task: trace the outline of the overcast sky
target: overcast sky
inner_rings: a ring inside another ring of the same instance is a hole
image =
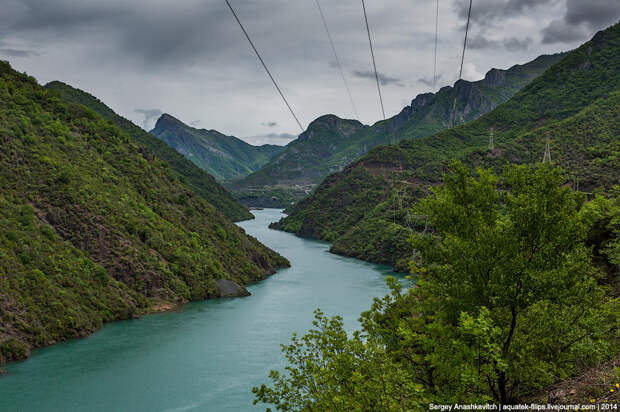
[[[36,77],[42,84],[52,80],[60,80],[94,94],[120,114],[149,129],[163,111],[197,127],[218,130],[255,144],[270,143],[283,144],[299,133],[299,129],[264,72],[223,0],[0,0],[0,59],[9,60],[13,67]],[[331,113],[348,118],[355,117],[336,64],[314,0],[230,0],[304,126],[320,115]],[[620,0],[473,0],[469,49],[465,56],[464,79],[479,80],[491,67],[504,68],[531,60],[537,56],[571,49],[588,39],[597,31],[619,20]],[[368,14],[387,115],[396,114],[419,93],[432,91],[434,41],[435,0],[366,0]],[[362,122],[372,124],[381,117],[360,0],[320,0]],[[453,84],[458,74],[468,0],[439,0],[438,88]]]

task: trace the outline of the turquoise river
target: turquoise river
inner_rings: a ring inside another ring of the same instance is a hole
[[[279,210],[254,211],[257,219],[239,224],[249,233],[290,260],[293,267],[281,271],[264,281],[248,286],[252,296],[246,298],[215,300],[188,304],[178,311],[146,316],[140,319],[109,324],[88,338],[70,341],[35,351],[28,360],[6,365],[7,374],[0,377],[0,411],[107,411],[248,411],[265,410],[266,405],[253,406],[252,387],[268,381],[269,369],[280,369],[285,365],[279,344],[289,342],[292,332],[303,333],[310,328],[314,310],[319,308],[329,315],[342,315],[349,330],[357,329],[359,314],[370,307],[373,297],[382,296],[387,292],[385,277],[392,274],[391,268],[342,257],[328,253],[329,244],[302,239],[290,234],[267,229],[268,224],[283,216]]]

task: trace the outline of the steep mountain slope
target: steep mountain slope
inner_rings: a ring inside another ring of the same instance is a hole
[[[125,133],[86,107],[62,100],[57,94],[38,85],[34,79],[16,72],[5,62],[0,62],[0,237],[0,362],[26,357],[31,346],[41,346],[90,333],[106,321],[129,318],[170,304],[221,296],[220,281],[229,280],[241,285],[264,278],[289,262],[247,235],[202,198],[194,194],[165,163],[137,144]]]
[[[306,184],[315,183],[325,176],[323,163],[335,153],[344,150],[351,144],[351,140],[359,131],[369,128],[358,121],[341,119],[334,115],[325,115],[313,121],[303,133],[295,140],[287,145],[284,151],[272,159],[266,166],[239,182],[235,183],[235,186],[263,186],[279,184]],[[337,167],[330,172],[339,171]]]
[[[245,206],[236,201],[229,192],[217,183],[213,177],[184,157],[175,150],[159,139],[148,133],[138,126],[117,114],[97,98],[81,90],[58,81],[54,81],[45,85],[46,88],[57,91],[63,99],[86,106],[97,113],[105,119],[110,120],[118,127],[125,132],[139,144],[146,147],[160,159],[165,161],[169,164],[170,168],[184,178],[186,184],[198,195],[202,197],[214,206],[227,217],[234,221],[240,221],[254,218]]]
[[[518,91],[542,73],[553,64],[560,60],[563,54],[541,56],[525,65],[517,65],[507,70],[491,69],[482,81],[471,82],[462,80],[456,83],[454,87],[444,87],[435,94],[429,93],[418,95],[409,106],[403,109],[398,115],[369,127],[353,120],[343,120],[331,115],[322,117],[313,122],[305,133],[287,146],[285,151],[274,158],[262,169],[231,185],[235,192],[241,193],[251,188],[279,185],[306,185],[318,183],[329,174],[341,170],[346,165],[362,156],[378,145],[392,143],[405,139],[421,137],[476,119],[506,101]],[[453,106],[456,95],[456,112],[453,114]]]
[[[285,149],[281,146],[271,145],[253,146],[235,137],[222,134],[214,130],[196,129],[185,124],[168,114],[164,114],[158,120],[154,128],[150,133],[156,136],[201,168],[211,174],[217,179],[229,179],[243,177],[257,170],[269,162],[269,160]]]
[[[329,176],[310,197],[300,202],[290,210],[290,215],[274,226],[300,235],[335,242],[331,251],[372,261],[395,264],[404,269],[411,252],[407,243],[409,230],[421,230],[425,227],[424,219],[410,214],[406,208],[429,191],[430,186],[440,183],[447,166],[456,158],[470,167],[480,166],[498,169],[507,163],[532,163],[542,161],[546,136],[549,132],[553,163],[567,169],[573,186],[586,191],[603,190],[618,182],[620,175],[620,121],[618,117],[620,110],[620,24],[597,34],[592,40],[568,55],[508,101],[480,119],[435,135],[401,142],[397,145],[379,147],[341,172]],[[489,149],[489,135],[493,128],[495,132],[495,148]]]

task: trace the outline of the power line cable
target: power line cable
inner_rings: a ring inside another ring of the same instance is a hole
[[[386,118],[381,91],[379,78],[377,70],[375,58],[373,48],[370,31],[367,15],[365,4],[364,0],[362,0],[362,4],[368,37],[373,64],[377,87],[380,100],[381,108],[384,121]]]
[[[360,118],[355,104],[342,66],[337,52],[335,46],[333,39],[329,30],[327,22],[319,1],[320,0],[315,0],[316,5],[318,9],[323,24],[328,38],[339,70],[345,87],[350,101],[356,118]]]
[[[461,63],[459,77],[459,81],[462,77],[462,73],[463,69],[464,59],[467,43],[468,36],[468,32],[470,24],[471,15],[472,7],[473,0],[470,0],[469,8],[468,12],[468,16],[464,41]]]
[[[225,0],[233,15],[235,19],[238,23],[251,46],[261,63],[268,75],[274,85],[279,93],[302,132],[303,134],[304,129],[300,122],[298,118],[295,114],[291,106],[288,102],[284,95],[261,56],[251,39],[249,35],[239,19],[229,0]]]
[[[465,53],[467,44],[468,33],[470,24],[472,7],[473,0],[470,0],[466,28],[464,42],[462,55],[458,81],[462,79],[462,75],[464,62]],[[455,87],[454,93],[455,92],[454,100],[452,114],[452,126],[454,126],[456,119],[456,102],[457,98],[456,87],[456,82]]]
[[[437,57],[438,35],[438,28],[439,6],[439,0],[436,0],[436,5],[435,32],[434,53],[434,60],[433,81],[433,92],[435,89],[436,83],[436,79]]]

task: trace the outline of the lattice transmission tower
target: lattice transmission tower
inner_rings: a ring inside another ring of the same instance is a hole
[[[551,142],[549,131],[546,136],[546,143],[544,155],[543,159],[543,163],[552,163],[551,156],[550,142]]]

